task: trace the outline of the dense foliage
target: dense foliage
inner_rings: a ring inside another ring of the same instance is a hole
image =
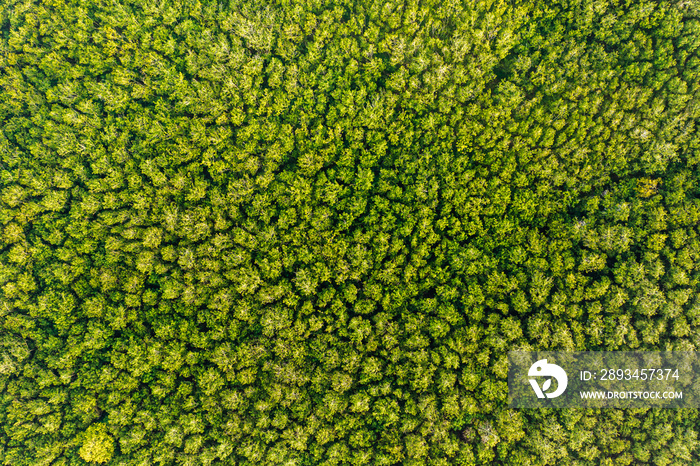
[[[697,410],[508,410],[505,356],[510,349],[611,350],[696,350],[700,342],[700,137],[700,5],[697,0],[639,2],[607,0],[548,1],[276,0],[189,1],[7,0],[0,3],[0,457],[3,465],[226,465],[684,465],[700,463],[700,421]]]

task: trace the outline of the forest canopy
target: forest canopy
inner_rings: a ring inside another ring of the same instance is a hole
[[[511,350],[697,350],[700,340],[700,135],[700,3],[696,0],[665,1],[567,0],[544,1],[282,0],[181,1],[7,0],[0,3],[0,463],[4,465],[486,465],[686,465],[700,463],[698,410],[512,410],[507,407],[507,352]]]

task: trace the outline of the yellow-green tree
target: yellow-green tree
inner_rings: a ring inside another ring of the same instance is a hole
[[[81,458],[88,462],[105,463],[111,459],[114,453],[114,441],[108,432],[105,424],[93,424],[85,431],[83,442],[79,452]]]

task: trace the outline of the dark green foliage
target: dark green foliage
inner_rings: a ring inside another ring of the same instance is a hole
[[[697,2],[566,1],[550,2],[281,1],[183,2],[7,1],[0,6],[0,461],[6,465],[150,464],[333,465],[684,465],[700,463],[697,411],[513,411],[506,408],[506,352],[512,349],[607,350],[696,350],[700,321],[699,161],[700,20]]]

